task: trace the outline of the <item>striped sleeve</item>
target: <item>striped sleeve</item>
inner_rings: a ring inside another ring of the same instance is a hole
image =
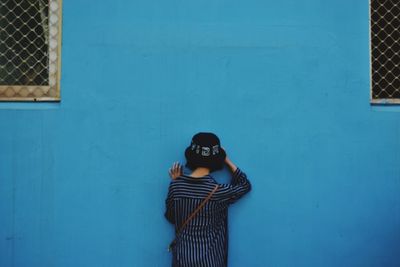
[[[221,192],[223,196],[227,201],[230,205],[231,204],[235,202],[251,190],[251,184],[249,180],[247,179],[247,175],[238,168],[233,172],[232,177],[232,179],[230,184],[225,184],[221,186]]]
[[[166,207],[165,216],[168,221],[173,224],[175,223],[175,208],[172,191],[172,181],[169,186],[167,197],[165,201]]]

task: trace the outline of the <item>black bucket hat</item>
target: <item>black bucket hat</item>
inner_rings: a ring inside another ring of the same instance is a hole
[[[223,168],[225,159],[226,157],[226,153],[221,147],[219,138],[213,133],[205,132],[201,132],[194,135],[191,142],[190,146],[186,148],[185,152],[185,156],[187,161],[186,166],[192,170],[198,167],[204,167],[208,168],[212,171],[218,170]]]

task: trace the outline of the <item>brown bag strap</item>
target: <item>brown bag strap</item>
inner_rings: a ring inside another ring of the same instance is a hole
[[[189,221],[193,219],[196,215],[202,208],[210,199],[212,196],[217,190],[219,186],[220,185],[216,185],[215,187],[208,195],[199,205],[185,221],[181,226],[177,232],[176,231],[176,236],[174,240],[170,243],[168,247],[168,251],[172,251],[173,248],[176,243],[176,240],[179,235],[183,229],[189,222]]]
[[[183,229],[196,215],[202,208],[210,199],[214,193],[215,193],[219,186],[220,185],[216,185],[215,187],[208,195],[200,204],[192,213],[181,226],[178,231],[177,234],[178,235]]]

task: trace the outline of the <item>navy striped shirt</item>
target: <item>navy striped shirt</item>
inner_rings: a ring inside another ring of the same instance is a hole
[[[231,184],[220,184],[218,189],[204,207],[197,214],[184,228],[176,240],[176,245],[172,252],[173,257],[172,262],[173,267],[227,267],[228,243],[228,206],[236,201],[251,190],[251,185],[244,173],[238,167],[233,174]],[[218,183],[209,175],[197,178],[185,175],[182,175],[170,183],[168,194],[166,201],[166,209],[165,216],[169,221],[175,225],[176,232],[184,222],[214,188]]]

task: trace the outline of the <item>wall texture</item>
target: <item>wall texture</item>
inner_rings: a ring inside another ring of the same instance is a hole
[[[171,258],[165,248],[173,236],[172,228],[163,217],[165,198],[169,181],[167,170],[174,160],[183,161],[183,151],[197,131],[216,131],[233,160],[247,173],[253,184],[253,191],[230,209],[230,267],[338,267],[392,267],[400,265],[400,109],[371,107],[369,103],[369,49],[368,0],[246,1],[205,0],[201,1],[108,1],[70,0],[63,3],[62,102],[58,104],[42,104],[0,103],[0,266],[8,267],[169,266]],[[217,180],[227,181],[227,171],[215,173]]]

